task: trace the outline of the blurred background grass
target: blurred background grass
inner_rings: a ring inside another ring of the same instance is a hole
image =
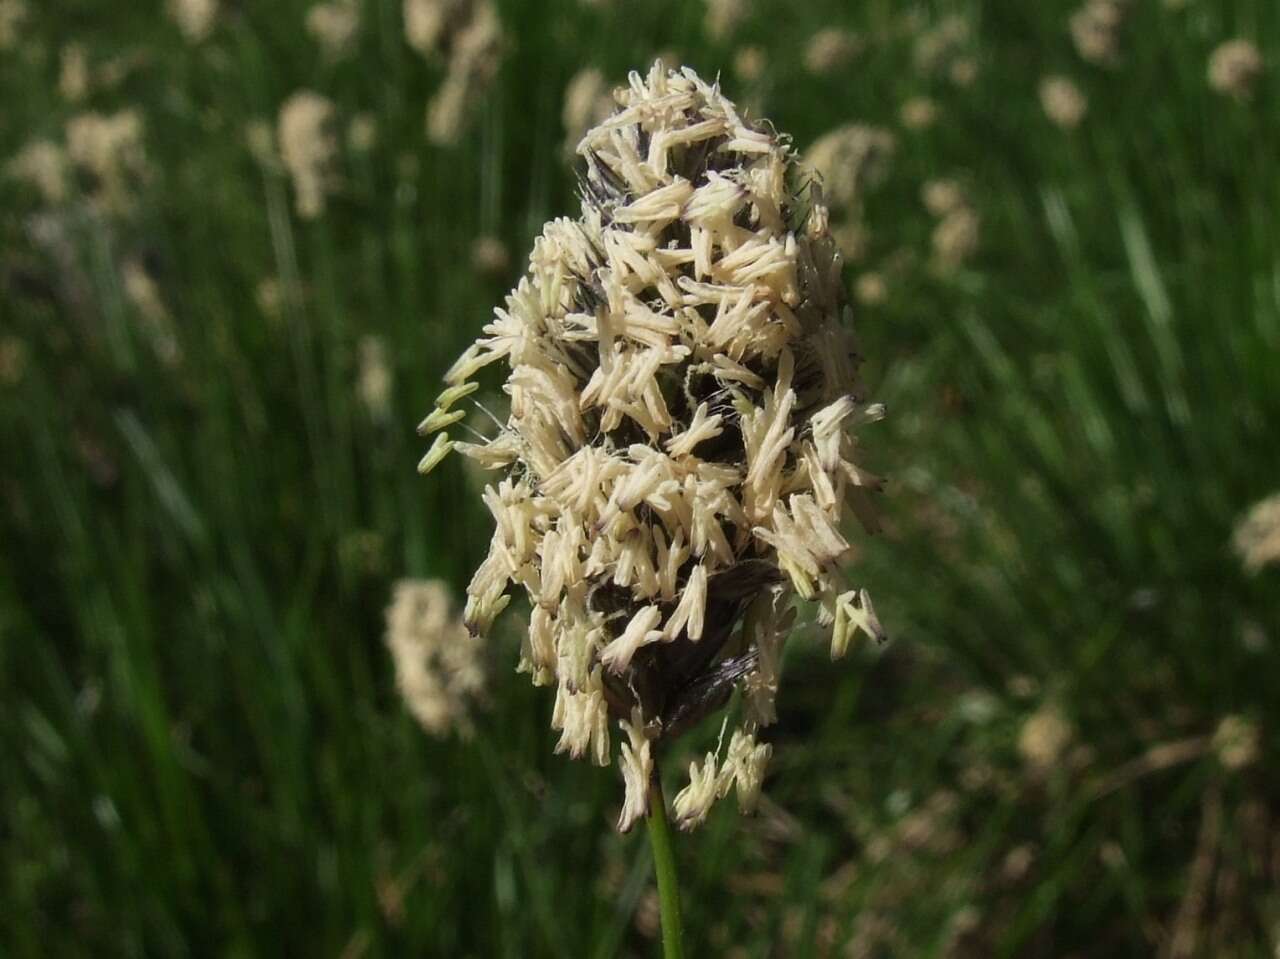
[[[1113,3],[496,3],[502,41],[467,54],[461,3],[436,39],[407,42],[401,0],[202,4],[0,1],[0,286],[0,899],[0,937],[8,954],[651,955],[657,913],[644,837],[612,832],[621,791],[613,773],[551,755],[550,697],[515,675],[514,626],[487,651],[490,685],[472,737],[424,735],[398,700],[382,632],[393,581],[442,576],[460,592],[489,535],[473,482],[456,461],[421,481],[414,425],[430,407],[442,371],[513,282],[543,220],[575,209],[564,112],[570,80],[593,67],[608,86],[660,54],[697,68],[806,148],[832,130],[855,123],[880,146],[838,211],[872,389],[891,414],[864,439],[889,483],[883,535],[859,546],[857,571],[894,640],[832,666],[818,642],[791,644],[763,811],[745,820],[727,803],[679,845],[694,956],[1269,956],[1280,948],[1280,784],[1276,777],[1278,574],[1256,550],[1249,573],[1231,534],[1252,505],[1280,488],[1279,7],[1259,0]],[[294,145],[281,108],[305,89],[321,135]],[[1262,71],[1242,60],[1211,84],[1214,50],[1236,37],[1256,45]],[[425,114],[452,83],[462,106],[427,135]],[[1082,98],[1066,104],[1042,86],[1052,74]],[[312,160],[322,209],[307,209],[305,176]]]

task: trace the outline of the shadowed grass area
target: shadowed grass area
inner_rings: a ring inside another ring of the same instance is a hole
[[[702,3],[497,4],[505,38],[493,81],[477,86],[453,146],[427,143],[423,115],[447,75],[448,51],[425,57],[406,44],[400,0],[359,0],[360,27],[345,54],[329,58],[303,26],[309,3],[225,4],[206,39],[188,42],[158,3],[79,2],[27,5],[0,60],[0,437],[0,939],[7,954],[651,955],[658,949],[656,899],[643,835],[617,836],[618,776],[552,755],[551,696],[515,674],[517,618],[490,645],[491,690],[472,738],[425,736],[399,702],[381,633],[394,580],[440,576],[462,591],[491,531],[474,479],[454,460],[424,481],[413,470],[426,445],[414,435],[447,366],[514,282],[541,223],[575,208],[561,112],[568,80],[591,65],[616,82],[660,52],[675,54],[806,147],[833,128],[857,121],[894,133],[883,179],[836,213],[866,230],[848,265],[869,381],[890,417],[861,433],[875,468],[890,478],[883,535],[859,542],[856,569],[894,640],[833,665],[817,641],[790,645],[761,813],[747,820],[725,803],[699,832],[676,837],[690,955],[1268,956],[1280,939],[1276,566],[1247,575],[1230,542],[1241,515],[1280,486],[1280,183],[1275,176],[1280,10],[1262,1],[1119,4],[1114,64],[1089,63],[1073,44],[1068,3],[754,3],[726,36],[711,36]],[[336,151],[323,216],[302,219],[289,169],[250,147],[300,88],[330,99]],[[35,139],[66,146],[76,117],[137,114],[140,146],[118,177],[84,157],[69,164],[62,196],[46,196],[9,162]],[[921,190],[938,178],[955,179],[978,226],[975,246],[948,265]],[[1240,100],[1209,87],[1209,56],[1234,36],[1254,41],[1268,67]],[[1074,130],[1048,120],[1038,90],[1046,74],[1068,76],[1089,102]],[[859,53],[819,74],[805,67],[809,37],[832,24],[858,33]],[[378,337],[390,386],[383,400],[361,388],[368,337]],[[717,734],[713,725],[665,762],[671,784]],[[502,241],[510,263],[481,269],[471,252],[482,235]],[[904,104],[931,99],[932,125],[904,123]],[[83,91],[67,79],[78,43],[88,68]],[[355,116],[372,122],[372,144],[348,142]],[[764,56],[759,77],[742,70],[745,46]]]

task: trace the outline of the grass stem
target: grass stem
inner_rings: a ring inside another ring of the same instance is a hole
[[[664,959],[684,959],[683,936],[678,884],[671,828],[667,813],[660,777],[655,769],[650,781],[647,823],[652,848],[659,896]]]

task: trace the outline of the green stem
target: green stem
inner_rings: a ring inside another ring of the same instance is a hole
[[[684,959],[683,937],[678,885],[671,829],[667,815],[661,782],[656,767],[650,781],[647,823],[653,853],[659,896],[664,959]]]

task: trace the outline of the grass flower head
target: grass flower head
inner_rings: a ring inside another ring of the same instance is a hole
[[[622,767],[627,794],[619,827],[627,830],[645,810],[645,788],[658,747],[742,693],[742,717],[723,755],[717,750],[695,765],[674,806],[682,826],[699,823],[714,800],[734,789],[744,809],[754,805],[770,749],[756,734],[774,720],[782,648],[802,600],[812,602],[838,656],[858,632],[881,635],[866,591],[841,589],[837,570],[851,549],[843,527],[848,507],[870,524],[869,494],[880,482],[858,465],[854,430],[882,413],[863,396],[840,268],[819,186],[804,179],[789,144],[766,126],[750,122],[717,89],[690,70],[668,71],[659,63],[619,94],[620,109],[581,139],[581,216],[550,221],[534,246],[527,272],[477,340],[445,374],[447,387],[422,429],[439,435],[421,465],[429,470],[454,449],[500,475],[482,496],[496,523],[489,553],[469,585],[465,621],[473,633],[484,633],[520,588],[533,606],[519,669],[557,691],[552,723],[561,736],[557,750],[609,764],[611,724],[623,731]],[[466,416],[455,404],[473,390],[484,366],[504,363],[511,416],[490,439],[454,440],[447,430]]]
[[[1246,100],[1250,98],[1256,84],[1264,69],[1264,62],[1258,48],[1246,39],[1233,39],[1220,44],[1212,53],[1208,62],[1207,75],[1210,87],[1215,91],[1237,100]]]

